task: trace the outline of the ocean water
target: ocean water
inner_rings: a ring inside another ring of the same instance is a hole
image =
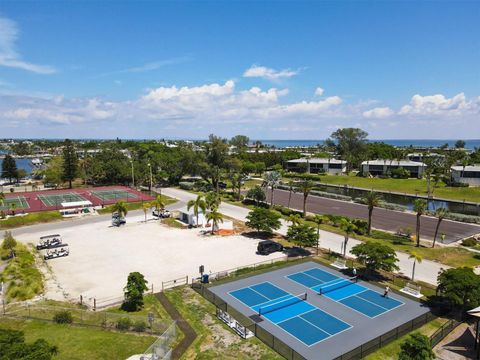
[[[435,140],[427,139],[423,140],[417,139],[413,140],[405,139],[399,139],[395,140],[389,139],[381,140],[383,139],[368,140],[371,142],[383,142],[390,145],[400,147],[408,147],[411,145],[414,147],[439,147],[448,142],[449,147],[454,147],[454,145],[457,140]],[[325,140],[260,140],[263,144],[273,146],[277,148],[294,147],[306,147],[315,146],[319,144],[322,145]],[[480,148],[480,139],[474,139],[472,140],[465,140],[466,144],[464,148],[469,149]],[[257,140],[252,140],[253,142]]]

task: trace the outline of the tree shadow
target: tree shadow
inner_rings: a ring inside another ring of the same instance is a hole
[[[242,232],[241,235],[246,237],[249,238],[256,239],[260,239],[264,240],[271,239],[273,236],[273,234],[269,232],[261,231],[260,232],[254,231],[245,231],[247,232]]]

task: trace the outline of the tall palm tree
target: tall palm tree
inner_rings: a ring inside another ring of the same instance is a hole
[[[303,217],[307,216],[306,215],[306,205],[308,197],[313,188],[314,184],[312,181],[306,180],[299,185],[299,189],[303,194]]]
[[[206,211],[206,205],[205,200],[204,200],[202,195],[198,195],[196,199],[188,201],[187,206],[187,210],[191,210],[189,209],[193,207],[193,211],[196,218],[196,225],[198,228],[200,209],[204,215]]]
[[[436,209],[435,214],[438,220],[437,223],[435,231],[434,238],[432,246],[432,248],[434,248],[436,241],[436,240],[441,223],[445,217],[448,213],[448,211],[446,208],[442,207]]]
[[[420,245],[420,226],[421,226],[420,222],[421,216],[425,214],[427,207],[427,203],[425,200],[421,199],[415,199],[413,209],[416,213],[416,246],[419,247]]]
[[[319,252],[320,236],[320,232],[319,234],[320,229],[320,225],[325,222],[326,222],[327,218],[325,216],[316,214],[313,219],[313,221],[317,226],[317,237],[316,250],[316,254],[317,256]]]
[[[264,186],[268,189],[269,186],[271,189],[270,207],[271,206],[273,206],[274,195],[274,191],[275,189],[279,184],[281,179],[281,175],[279,172],[275,171],[269,171],[264,174]]]
[[[421,263],[423,259],[423,257],[418,253],[414,251],[411,251],[410,254],[409,258],[414,260],[413,265],[412,273],[412,277],[411,280],[414,281],[415,271],[416,263]]]
[[[381,196],[377,193],[373,191],[370,191],[364,196],[363,201],[364,201],[368,208],[368,235],[372,234],[371,233],[372,218],[373,212],[374,207],[380,206],[379,205],[381,201]]]
[[[118,213],[120,217],[123,217],[127,215],[128,211],[128,209],[126,204],[124,201],[120,201],[112,205],[111,209],[112,213]]]
[[[357,226],[353,224],[350,220],[346,219],[342,219],[340,226],[341,228],[344,232],[344,242],[343,257],[347,256],[346,255],[347,245],[349,240],[350,234],[357,230]]]
[[[218,226],[218,223],[221,222],[223,223],[223,215],[215,209],[214,209],[208,213],[206,217],[207,219],[207,221],[212,221],[212,232],[211,230],[212,236],[214,233],[216,228],[217,230]]]
[[[208,192],[205,196],[205,200],[206,208],[209,210],[218,209],[221,203],[221,198],[217,192],[211,191],[212,192]]]
[[[293,193],[295,192],[295,186],[294,188],[295,182],[292,180],[291,179],[288,183],[289,192],[289,196],[288,201],[287,208],[290,208],[290,205],[292,194]]]
[[[153,207],[153,204],[149,202],[145,202],[142,204],[142,208],[144,212],[145,220],[145,224],[147,221],[147,214],[149,210]]]
[[[292,225],[299,225],[301,222],[301,216],[298,214],[292,214],[288,216],[287,220],[289,223],[290,221]]]
[[[165,204],[161,195],[157,195],[156,199],[154,201],[153,205],[155,209],[156,210],[158,211],[165,208]]]

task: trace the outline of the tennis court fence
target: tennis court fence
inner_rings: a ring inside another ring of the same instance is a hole
[[[209,285],[201,283],[200,281],[192,281],[192,288],[210,302],[216,306],[216,313],[219,318],[225,317],[225,313],[237,321],[237,327],[236,331],[240,334],[245,333],[247,329],[263,342],[288,360],[304,360],[304,357],[282,341],[263,328],[257,325],[254,321],[231,306],[222,299],[209,290]],[[428,312],[381,335],[334,359],[335,360],[353,360],[360,359],[393,341],[405,335],[436,318],[431,312]]]

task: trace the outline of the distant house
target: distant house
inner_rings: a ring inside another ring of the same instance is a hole
[[[290,160],[285,163],[285,168],[287,171],[296,172],[317,173],[340,174],[346,172],[347,161],[330,158],[301,158],[299,159]]]
[[[480,186],[480,165],[473,165],[469,166],[451,166],[451,173],[452,179],[456,182],[469,184],[471,186]]]
[[[393,170],[400,168],[410,171],[410,177],[422,177],[426,166],[423,162],[419,162],[408,160],[370,160],[362,162],[362,171],[364,174],[369,173],[374,176],[383,175],[387,175]]]
[[[407,156],[408,159],[412,161],[419,162],[423,162],[425,158],[426,159],[430,158],[433,159],[440,159],[445,158],[445,155],[436,153],[409,153]]]

